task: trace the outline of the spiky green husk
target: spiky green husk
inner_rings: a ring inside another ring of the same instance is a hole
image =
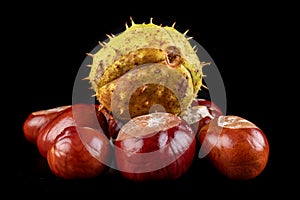
[[[125,31],[118,35],[110,38],[109,42],[102,47],[97,53],[93,55],[93,62],[89,77],[90,82],[96,94],[97,99],[109,110],[118,109],[113,111],[121,115],[123,111],[129,109],[130,117],[136,116],[148,113],[151,106],[158,104],[162,105],[167,112],[173,113],[178,115],[186,110],[196,96],[202,85],[202,67],[198,57],[185,35],[179,32],[173,27],[166,26],[164,27],[153,24],[151,19],[150,24],[135,24],[132,20],[132,27],[127,27]],[[122,95],[115,92],[117,90],[122,93],[119,88],[129,91],[129,88],[133,85],[137,85],[134,91],[125,95],[131,95],[121,99]],[[160,75],[156,78],[152,76],[156,75],[153,70],[159,69],[164,76]],[[113,102],[119,102],[118,105],[112,106]],[[149,64],[146,68],[144,64]],[[168,84],[167,88],[164,84]],[[122,79],[122,84],[119,83]]]

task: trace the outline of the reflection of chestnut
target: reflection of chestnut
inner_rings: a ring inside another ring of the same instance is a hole
[[[108,168],[112,156],[111,147],[107,137],[103,133],[98,130],[87,127],[83,127],[69,126],[62,131],[56,138],[53,143],[50,147],[47,155],[47,159],[49,166],[51,170],[56,176],[67,179],[90,178],[103,174]]]
[[[267,164],[269,153],[269,145],[266,137],[262,130],[252,123],[247,120],[237,116],[217,116],[210,123],[205,125],[199,132],[197,136],[198,140],[202,144],[199,154],[199,156],[207,154],[209,159],[220,172],[226,176],[233,179],[242,180],[251,179],[259,175],[263,170]]]
[[[70,108],[72,106],[62,106],[51,109],[45,110],[41,110],[36,112],[32,112],[26,119],[23,125],[23,130],[25,138],[30,142],[34,144],[36,144],[36,139],[38,135],[44,127],[55,118],[65,111],[66,110]]]
[[[98,108],[97,105],[89,104],[76,104],[68,108],[62,113],[57,117],[52,120],[46,126],[41,129],[36,141],[38,149],[42,156],[46,157],[48,150],[50,146],[54,141],[57,135],[59,135],[65,128],[69,126],[73,126],[88,127],[97,129],[106,132],[107,126],[105,118],[101,112],[98,112]]]
[[[176,179],[186,173],[190,166],[194,157],[196,145],[196,141],[195,136],[189,125],[179,117],[169,113],[157,112],[136,117],[127,122],[120,130],[115,142],[115,156],[118,169],[126,178],[136,181],[159,180]]]

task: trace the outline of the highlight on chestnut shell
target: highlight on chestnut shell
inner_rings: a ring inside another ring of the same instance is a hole
[[[225,116],[218,116],[212,120],[209,124],[207,124],[198,132],[197,139],[201,143],[201,148],[199,153],[199,157],[203,157],[207,155],[212,164],[218,169],[221,174],[231,179],[238,180],[247,180],[252,179],[261,174],[267,165],[269,154],[269,144],[264,132],[253,123],[241,117],[233,115],[229,115]]]
[[[135,181],[162,180],[171,180],[179,178],[187,172],[192,163],[196,149],[196,139],[194,134],[189,125],[179,117],[170,113],[158,112],[148,114],[139,116],[132,119],[121,128],[115,142],[115,158],[118,169],[122,175],[128,179]]]
[[[109,164],[112,158],[112,150],[109,141],[105,135],[98,130],[91,128],[87,127],[69,126],[64,129],[56,138],[52,145],[51,145],[47,154],[47,158],[48,164],[52,172],[57,176],[66,179],[83,179],[92,178],[100,175],[105,173],[109,168]]]
[[[72,105],[67,105],[65,106],[61,106],[54,108],[36,111],[29,114],[23,124],[23,133],[26,139],[30,142],[36,145],[37,140],[38,136],[42,131],[42,130],[47,124],[52,123],[52,121],[66,110],[70,108],[71,106]]]
[[[98,112],[98,104],[91,104],[79,103],[71,106],[66,107],[63,111],[59,112],[58,116],[50,120],[47,124],[42,127],[39,127],[39,133],[36,138],[36,144],[39,151],[42,156],[46,157],[49,148],[53,143],[55,139],[66,127],[73,126],[84,126],[96,129],[102,131],[106,134],[108,134],[107,125],[104,115],[100,112]],[[48,110],[53,110],[52,108]]]

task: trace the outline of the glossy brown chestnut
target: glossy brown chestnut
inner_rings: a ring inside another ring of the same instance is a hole
[[[211,110],[211,111],[216,113],[217,114],[222,113],[222,109],[216,104],[210,100],[201,98],[197,98],[192,101],[192,106],[205,106]]]
[[[223,115],[223,113],[220,107],[213,102],[209,100],[205,99],[194,99],[192,103],[192,106],[199,107],[203,106],[207,107],[208,110],[211,116],[206,116],[203,118],[199,120],[198,125],[198,126],[194,128],[196,131],[196,133],[205,125],[209,123],[214,117]],[[191,125],[192,127],[196,125],[198,124],[196,122],[195,124]]]
[[[116,139],[120,129],[123,125],[123,123],[118,121],[113,117],[112,113],[107,110],[107,109],[103,107],[104,108],[100,108],[100,112],[105,116],[108,126],[108,135],[107,133],[108,138],[112,138],[114,140]]]
[[[188,110],[185,115],[182,116],[183,119],[186,120],[191,127],[195,134],[206,124],[208,124],[214,117],[218,116],[223,115],[223,113],[219,106],[218,106],[214,103],[211,101],[206,99],[202,99],[198,98],[193,100],[191,106]]]
[[[207,99],[199,98],[192,100],[192,106],[205,106],[209,109],[211,114],[214,116],[218,116],[223,115],[223,112],[220,107],[213,102]]]
[[[133,118],[120,129],[118,136],[115,141],[115,157],[118,169],[124,177],[134,181],[163,180],[177,179],[186,173],[192,163],[194,157],[196,146],[196,140],[195,135],[188,124],[179,117],[169,113],[160,112],[156,112]]]
[[[107,127],[106,120],[103,114],[98,111],[98,106],[90,104],[76,104],[68,108],[61,114],[55,118],[44,127],[40,131],[37,137],[36,143],[39,151],[42,156],[46,157],[49,148],[53,143],[55,139],[66,127],[71,126],[88,127],[96,129],[105,132],[107,131]]]
[[[29,115],[27,117],[23,125],[23,130],[25,138],[30,142],[34,144],[36,144],[36,140],[38,135],[41,131],[48,123],[52,121],[58,116],[66,110],[72,106],[69,105],[67,106],[62,106],[51,109],[46,110],[42,110],[34,112],[33,112]]]
[[[263,131],[251,122],[238,116],[229,115],[227,116],[219,116],[214,118],[210,123],[205,125],[198,133],[197,138],[202,145],[199,154],[205,155],[206,154],[215,167],[224,175],[232,179],[241,180],[246,180],[254,178],[260,174],[263,171],[267,164],[269,155],[269,146],[268,141]]]
[[[47,158],[48,164],[52,172],[57,176],[66,179],[79,179],[92,178],[98,176],[102,174],[107,170],[111,160],[112,156],[112,152],[110,144],[107,137],[103,133],[98,130],[87,127],[68,126],[59,134],[51,145],[47,154]]]

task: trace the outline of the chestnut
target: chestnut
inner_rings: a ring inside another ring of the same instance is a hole
[[[109,111],[105,108],[103,107],[98,110],[105,116],[107,123],[108,128],[108,132],[107,134],[108,138],[115,140],[121,127],[123,126],[123,122],[119,121],[116,120],[110,111]]]
[[[55,118],[65,111],[71,107],[70,105],[66,106],[62,106],[50,109],[37,111],[32,113],[28,115],[24,123],[23,124],[23,132],[26,139],[30,142],[34,144],[36,144],[36,140],[38,135],[45,126]]]
[[[229,115],[225,116],[218,116],[212,119],[210,123],[205,125],[198,133],[197,138],[201,145],[199,156],[200,157],[207,155],[209,159],[213,164],[222,174],[231,179],[240,180],[248,180],[256,177],[263,171],[267,164],[269,155],[269,143],[263,131],[251,122],[241,117],[233,115]]]
[[[102,113],[98,111],[98,106],[91,104],[76,104],[71,106],[71,107],[67,109],[61,114],[55,118],[44,127],[40,131],[37,137],[36,141],[37,147],[41,155],[45,157],[47,156],[47,152],[49,148],[56,138],[66,127],[71,126],[88,127],[97,129],[102,131],[105,133],[107,129],[106,119]]]
[[[220,107],[213,102],[207,99],[201,98],[197,98],[192,101],[191,106],[188,110],[185,115],[181,117],[186,120],[191,127],[195,134],[206,124],[208,124],[214,117],[218,116],[223,115],[223,113]]]
[[[104,174],[109,167],[110,161],[112,157],[112,150],[108,138],[101,131],[88,127],[68,126],[59,134],[51,145],[47,154],[47,158],[48,164],[53,174],[59,177],[66,179],[77,179],[92,178]]]
[[[194,106],[205,106],[209,109],[210,113],[213,117],[223,115],[223,112],[219,106],[210,100],[202,98],[197,98],[193,100],[191,105]]]
[[[133,118],[122,126],[115,141],[115,155],[116,165],[121,174],[128,179],[134,181],[163,180],[173,180],[179,178],[187,172],[194,158],[196,147],[196,138],[190,126],[181,118],[171,113],[159,112],[154,112]]]

